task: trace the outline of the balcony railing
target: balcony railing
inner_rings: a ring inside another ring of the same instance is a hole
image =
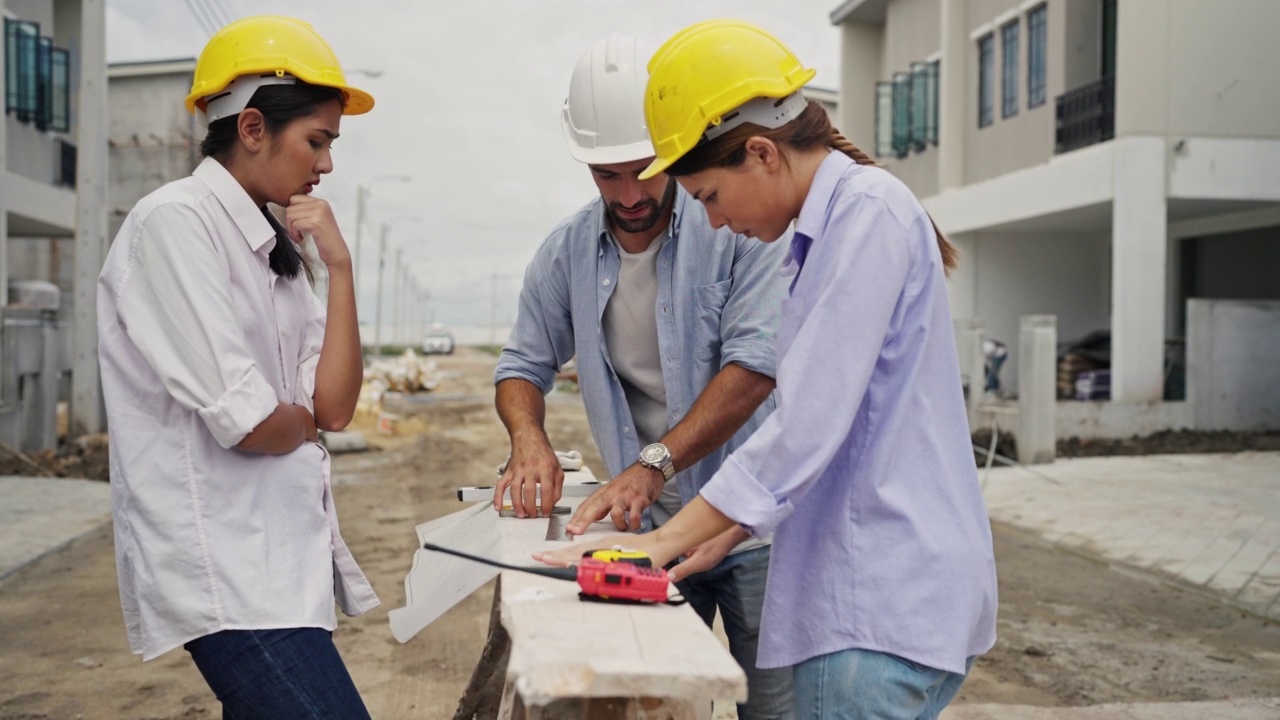
[[[77,151],[77,147],[73,144],[58,138],[55,142],[57,149],[55,161],[55,173],[54,184],[74,189],[76,185]]]
[[[1115,76],[1109,76],[1065,93],[1056,99],[1056,122],[1055,153],[1063,153],[1112,139],[1114,135],[1115,95]]]

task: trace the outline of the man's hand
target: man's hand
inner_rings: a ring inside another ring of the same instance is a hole
[[[658,499],[665,481],[661,472],[637,464],[633,464],[582,502],[566,527],[566,532],[575,535],[583,535],[591,524],[602,519],[607,515],[611,515],[616,529],[620,531],[639,529],[641,525],[642,511]]]
[[[668,572],[671,581],[683,580],[695,574],[711,569],[718,565],[731,550],[751,535],[739,526],[734,526],[713,538],[690,550],[685,555],[686,559]]]
[[[539,517],[538,489],[541,485],[541,515],[550,517],[553,507],[561,496],[564,474],[554,450],[546,442],[532,439],[515,443],[512,448],[512,454],[505,471],[495,488],[493,501],[495,509],[501,510],[505,492],[510,488],[513,508],[518,518]]]

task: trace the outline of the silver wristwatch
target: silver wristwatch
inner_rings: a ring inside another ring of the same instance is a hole
[[[639,456],[639,462],[642,466],[658,470],[668,482],[674,477],[675,471],[672,457],[667,447],[661,443],[652,443],[643,448]]]

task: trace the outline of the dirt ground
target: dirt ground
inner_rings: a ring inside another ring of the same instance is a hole
[[[1280,627],[1171,586],[1158,577],[1139,574],[1056,549],[1020,531],[997,524],[995,533],[1001,597],[998,646],[978,661],[957,702],[1081,705],[1111,702],[1197,700],[1276,695],[1280,688]],[[379,450],[334,458],[335,489],[344,535],[383,601],[383,607],[361,618],[341,619],[335,638],[375,718],[450,718],[484,642],[492,590],[482,589],[407,644],[399,645],[390,635],[386,612],[404,601],[403,582],[415,544],[413,525],[460,509],[452,489],[489,480],[506,453],[506,438],[492,407],[492,356],[464,349],[438,361],[445,377],[436,392],[387,403],[405,416],[394,437],[376,434],[372,417],[357,422]],[[161,719],[221,717],[217,705],[185,653],[178,650],[145,665],[129,654],[119,608],[109,527],[0,582],[0,720],[100,718]],[[549,398],[547,428],[557,447],[581,449],[592,469],[602,470],[577,394],[556,392]]]

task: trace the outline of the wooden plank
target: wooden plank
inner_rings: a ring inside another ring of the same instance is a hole
[[[415,528],[419,541],[405,580],[406,607],[389,611],[391,630],[398,641],[406,642],[458,603],[497,575],[497,569],[463,559],[421,549],[422,543],[428,542],[501,561],[518,564],[534,564],[528,554],[546,547],[547,519],[500,518],[488,502],[478,502],[454,513],[419,525]],[[580,471],[566,473],[566,484],[595,483],[595,476],[585,467]],[[583,498],[562,501],[575,507]]]
[[[712,700],[746,701],[746,675],[703,621],[687,606],[609,604],[580,601],[576,583],[513,571],[502,571],[499,612],[511,646],[500,717],[632,717],[695,718],[708,716]],[[499,517],[488,502],[476,505],[416,527],[420,540],[518,565],[536,565],[530,554],[580,540],[547,541],[548,518],[522,519]],[[390,611],[393,634],[403,643],[498,573],[494,568],[440,553],[417,550],[406,583],[406,607]],[[587,529],[586,540],[617,533],[608,519]],[[566,482],[595,480],[590,471],[566,474]],[[575,510],[584,498],[572,496],[559,501]]]

